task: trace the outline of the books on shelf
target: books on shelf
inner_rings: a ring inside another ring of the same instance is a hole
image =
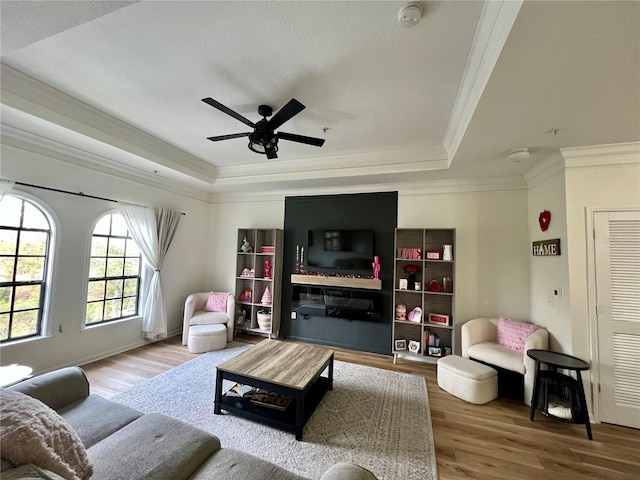
[[[253,393],[258,390],[254,387],[248,385],[236,384],[226,393],[227,396],[240,397],[249,397]]]

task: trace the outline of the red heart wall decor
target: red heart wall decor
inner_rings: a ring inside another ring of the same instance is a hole
[[[540,227],[543,232],[547,230],[549,226],[551,217],[551,213],[549,211],[545,210],[539,214],[539,223]]]

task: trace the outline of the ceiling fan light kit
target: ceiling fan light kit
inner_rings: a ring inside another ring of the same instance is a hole
[[[266,119],[274,113],[269,105],[259,105],[258,112],[263,118],[255,124],[243,116],[211,98],[207,96],[202,101],[231,116],[254,129],[254,132],[248,132],[217,136],[207,137],[210,141],[219,141],[248,136],[249,138],[248,148],[255,153],[266,155],[268,159],[277,159],[278,145],[279,139],[291,141],[321,147],[325,140],[317,138],[275,131],[280,126],[305,109],[304,105],[293,98],[270,119]]]

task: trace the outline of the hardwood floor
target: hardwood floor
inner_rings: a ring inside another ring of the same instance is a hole
[[[456,398],[441,390],[437,385],[435,366],[413,361],[399,360],[395,366],[391,357],[339,349],[335,349],[337,360],[423,376],[427,379],[439,474],[441,480],[476,479],[507,480],[640,479],[640,430],[604,424],[592,425],[593,441],[588,441],[584,426],[565,424],[545,418],[538,414],[534,422],[529,421],[529,408],[518,402],[507,399],[499,399],[482,406],[472,405]],[[127,390],[145,380],[196,357],[181,345],[180,336],[168,339],[83,366],[91,383],[91,391],[108,398]],[[258,343],[263,338],[255,336],[238,336],[236,340],[251,343]]]

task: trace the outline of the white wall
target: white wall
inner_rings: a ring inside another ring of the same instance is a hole
[[[549,332],[550,349],[571,354],[572,349],[571,312],[568,261],[569,246],[567,241],[566,222],[565,181],[561,158],[559,154],[549,159],[548,167],[553,172],[529,186],[528,195],[529,262],[531,275],[530,282],[531,322],[547,328]],[[561,255],[557,256],[534,257],[531,253],[532,242],[560,238]],[[551,219],[547,232],[542,232],[538,220],[540,213],[545,210],[551,212]],[[554,295],[554,289],[562,289],[562,298]]]
[[[529,320],[529,279],[527,221],[527,190],[447,193],[399,193],[398,228],[456,228],[455,260],[456,264],[455,285],[456,349],[460,351],[460,327],[464,322],[479,316],[497,316],[504,315],[517,320]]]
[[[565,182],[566,188],[568,254],[568,266],[570,274],[571,308],[572,354],[581,358],[590,359],[588,276],[587,275],[587,257],[592,253],[587,251],[587,226],[586,218],[589,207],[617,207],[640,206],[640,144],[636,143],[609,147],[588,147],[563,151],[566,164]]]
[[[215,290],[234,292],[235,286],[236,253],[239,248],[237,244],[237,229],[242,228],[249,228],[284,229],[284,194],[266,198],[251,197],[247,200],[235,201],[222,201],[212,204],[210,210],[210,250],[208,276],[209,283]]]
[[[89,248],[94,224],[101,215],[114,209],[115,203],[85,198],[38,189],[17,186],[16,188],[43,202],[52,212],[57,221],[57,230],[52,296],[49,314],[48,337],[1,346],[2,364],[20,363],[30,365],[37,373],[68,365],[80,364],[143,344],[140,319],[120,321],[83,329],[87,282]],[[167,309],[169,334],[181,332],[184,300],[189,293],[208,288],[206,273],[206,261],[209,249],[209,203],[84,168],[44,156],[2,144],[2,177],[8,179],[67,190],[157,207],[166,207],[187,213],[181,219],[172,244],[167,254],[161,275]]]

